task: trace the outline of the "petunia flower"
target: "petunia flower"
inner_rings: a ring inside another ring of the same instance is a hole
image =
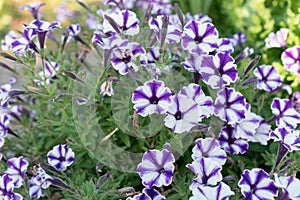
[[[268,124],[261,116],[257,116],[259,120],[258,124],[259,124],[258,128],[255,129],[255,132],[253,136],[247,138],[248,141],[253,142],[257,142],[261,144],[262,145],[267,145],[268,140],[270,139],[269,134],[271,130],[271,125]]]
[[[195,145],[196,144],[192,150],[193,153],[191,157],[192,157],[193,160],[196,160],[201,158],[205,158],[210,159],[217,162],[220,166],[224,165],[226,161],[227,157],[226,152],[223,150],[221,148],[217,140],[213,138],[204,138],[206,139],[200,138],[195,141]]]
[[[246,200],[254,199],[258,199],[273,200],[278,194],[278,190],[274,183],[274,181],[270,179],[269,175],[262,169],[257,168],[253,168],[255,169],[249,170],[247,169],[242,172],[241,178],[238,183],[238,185],[241,189],[241,191]]]
[[[13,192],[14,186],[14,182],[13,178],[10,175],[6,174],[2,174],[4,175],[0,176],[0,195],[1,199],[6,200],[22,200],[23,198],[20,194],[16,193]]]
[[[69,9],[68,8],[67,4],[66,3],[62,3],[54,9],[54,11],[56,14],[56,20],[60,22],[61,23],[65,22],[66,20],[74,18],[79,16],[81,14],[77,11],[73,11]]]
[[[97,44],[98,45],[103,49],[112,49],[120,44],[122,41],[121,37],[118,34],[114,34],[108,37],[102,37],[100,33],[97,32],[93,35],[92,42]]]
[[[21,157],[16,157],[12,158],[7,161],[8,167],[8,168],[4,173],[4,174],[8,174],[13,180],[13,183],[15,188],[19,188],[23,185],[24,181],[24,176],[27,170],[29,163],[22,157],[24,156],[19,156]]]
[[[179,43],[180,41],[182,32],[180,28],[179,28],[175,25],[169,20],[167,29],[166,34],[166,42],[169,44],[175,43]],[[161,41],[161,33],[165,31],[163,27],[164,15],[160,15],[155,18],[153,17],[150,18],[149,23],[149,27],[156,32],[156,37],[159,42]]]
[[[57,63],[55,62],[48,61],[45,63],[45,67],[44,70],[39,72],[40,79],[36,79],[33,81],[39,85],[44,85],[46,83],[48,86],[51,82],[51,81],[55,79],[56,75],[56,73],[59,69],[59,67]]]
[[[225,151],[230,153],[233,154],[244,154],[248,149],[249,145],[246,139],[245,139],[238,137],[237,139],[236,134],[236,129],[229,125],[227,125],[221,129],[221,132],[218,139],[220,145]]]
[[[193,180],[193,182],[190,187],[190,190],[194,190],[197,187],[202,185],[213,186],[215,185],[222,180],[222,176],[221,171],[222,167],[217,162],[210,159],[203,158],[199,158],[199,159],[193,161],[192,164],[187,164],[186,167],[192,171],[196,176]]]
[[[257,82],[256,87],[263,90],[272,92],[273,91],[280,87],[282,85],[282,81],[280,75],[277,70],[273,66],[269,65],[262,65],[255,68],[255,70],[253,72],[256,78],[257,78]]]
[[[192,192],[193,196],[188,199],[190,200],[229,200],[231,196],[235,195],[234,194],[233,190],[232,192],[229,186],[222,182],[217,186],[216,187],[204,186],[199,186],[196,188],[192,190]]]
[[[234,64],[234,59],[229,55],[231,54],[223,53],[218,53],[214,56],[210,55],[204,56],[201,62],[200,73],[203,79],[202,79],[205,83],[209,85],[214,89],[221,88],[235,82],[238,78],[238,73],[236,68],[236,64]]]
[[[46,3],[38,2],[33,2],[35,3],[30,3],[26,5],[19,8],[20,11],[27,10],[29,10],[31,13],[34,19],[39,19],[40,15],[39,17],[39,10],[42,6],[46,5]]]
[[[294,92],[292,96],[294,97],[292,98],[294,102],[294,104],[298,113],[300,113],[300,92]]]
[[[208,16],[204,14],[196,14],[194,15],[189,12],[187,13],[186,14],[186,22],[197,21],[201,23],[212,23],[212,19]]]
[[[100,88],[100,95],[106,96],[104,95],[110,96],[114,95],[114,91],[112,85],[112,83],[118,80],[116,77],[108,77],[105,82],[103,82]]]
[[[26,25],[26,29],[31,29],[36,31],[38,38],[40,46],[41,49],[45,48],[44,47],[45,40],[47,32],[50,31],[55,28],[61,28],[60,22],[56,21],[51,23],[46,21],[38,20],[33,20],[27,27]]]
[[[130,44],[128,40],[123,40],[117,47],[113,49],[111,61],[113,68],[117,70],[121,75],[125,75],[131,70],[138,71],[138,67],[136,63],[133,61],[136,61],[136,57],[146,53],[145,49],[139,44],[135,42],[131,43]]]
[[[138,0],[137,5],[137,7],[141,8],[145,11],[151,7],[151,14],[158,15],[171,14],[173,8],[170,0]]]
[[[116,7],[121,10],[124,9],[133,9],[135,5],[136,1],[137,0],[125,0],[127,1],[121,0],[106,0],[104,3],[104,5],[114,7]]]
[[[29,181],[29,194],[31,198],[35,197],[38,199],[44,196],[44,190],[48,188],[52,183],[53,178],[49,175],[39,166],[35,171],[36,175],[33,176]]]
[[[192,56],[190,57],[186,57],[184,62],[181,62],[181,65],[188,71],[194,73],[199,73],[201,66],[202,57],[200,56]]]
[[[281,59],[285,69],[298,75],[300,75],[300,61],[299,63],[300,57],[300,46],[296,46],[289,48],[284,51],[281,56]]]
[[[202,114],[202,112],[199,108],[198,104],[196,102],[189,98],[185,95],[180,94],[176,94],[171,97],[172,101],[167,112],[167,116],[164,120],[166,126],[170,128],[176,133],[182,133],[186,131],[190,131],[193,127],[198,125],[199,118]]]
[[[234,88],[224,88],[217,93],[217,97],[214,104],[214,114],[219,117],[220,117],[221,120],[225,121],[229,124],[234,124],[242,121],[245,117],[246,112],[247,110],[246,105],[246,101],[242,94],[238,92],[236,92]]]
[[[202,119],[203,118],[208,118],[213,112],[213,101],[211,97],[210,96],[206,96],[202,89],[200,85],[193,83],[192,83],[187,86],[188,87],[184,86],[181,90],[180,88],[179,94],[185,95],[186,96],[190,99],[191,99],[197,103],[199,107],[199,111],[200,109],[202,113],[199,117],[200,122]]]
[[[286,127],[278,127],[280,128],[276,128],[273,132],[272,130],[269,135],[271,139],[275,139],[273,140],[279,142],[290,152],[296,150],[300,150],[300,142],[299,133],[300,133],[298,130],[290,129]]]
[[[163,200],[167,199],[156,190],[153,188],[144,188],[142,192],[142,193],[139,194],[134,196],[135,197],[129,197],[125,200]]]
[[[54,146],[52,150],[48,152],[47,156],[48,162],[51,166],[58,170],[64,171],[69,166],[73,163],[75,158],[75,153],[71,150],[73,149],[69,148],[67,144],[60,144],[55,146]]]
[[[68,37],[66,41],[67,43],[71,41],[71,40],[75,40],[82,43],[82,44],[86,44],[81,38],[79,35],[80,31],[81,31],[81,27],[80,24],[72,24],[67,27],[68,34],[69,33]],[[66,34],[67,33],[63,33],[62,40],[64,40],[64,38]]]
[[[237,64],[241,62],[242,60],[246,59],[251,56],[254,52],[254,49],[252,48],[247,47],[245,48],[244,48],[242,52],[235,58],[235,63]]]
[[[7,135],[8,131],[8,127],[10,122],[10,116],[6,114],[0,114],[0,148],[2,147],[4,143],[4,139]]]
[[[5,35],[3,40],[1,42],[1,49],[4,51],[10,50],[12,49],[12,45],[11,45],[14,40],[18,39],[18,36],[16,32],[14,31],[9,31],[9,33]]]
[[[284,99],[274,98],[271,105],[272,112],[275,116],[276,121],[276,125],[279,126],[293,128],[295,128],[300,121],[300,116],[298,112],[294,109],[292,99]]]
[[[168,108],[172,101],[171,100],[172,93],[168,87],[165,87],[165,85],[163,81],[155,80],[150,80],[152,81],[148,81],[142,86],[140,86],[133,92],[132,101],[134,105],[134,108],[138,114],[144,117],[153,114],[153,113],[162,114],[166,113],[168,110]]]
[[[104,17],[103,27],[103,31],[105,34],[116,33],[117,33],[115,29],[116,28],[118,28],[120,32],[121,32],[125,35],[135,35],[139,33],[139,21],[135,13],[129,10],[123,10],[116,14],[115,13],[108,15],[116,24],[119,27],[113,27],[113,25]]]
[[[230,37],[229,38],[229,39],[231,42],[233,46],[238,46],[236,45],[242,46],[242,42],[243,43],[247,41],[247,37],[244,33],[240,32],[238,33],[237,33],[233,35]]]
[[[11,47],[13,52],[20,55],[26,55],[27,50],[32,52],[37,51],[37,47],[33,40],[37,35],[36,31],[32,29],[28,29],[26,27],[21,38],[17,39],[16,38],[13,42],[12,40]]]
[[[234,48],[230,40],[231,39],[225,38],[219,38],[217,42],[218,46],[218,49],[217,47],[216,52],[220,52],[230,54],[234,52]]]
[[[184,30],[182,36],[182,40],[181,44],[184,50],[188,50],[190,53],[200,55],[205,54],[209,54],[207,53],[212,52],[218,48],[218,43],[217,45],[218,37],[218,32],[214,25],[210,23],[203,23],[196,21],[193,20],[184,26]]]
[[[287,46],[286,42],[287,36],[289,32],[289,29],[285,28],[281,28],[275,33],[271,32],[265,40],[265,44],[267,48],[271,48],[276,47],[284,48],[284,50]]]
[[[175,167],[173,163],[175,162],[175,159],[171,151],[164,149],[162,151],[156,150],[149,150],[144,153],[141,164],[139,163],[136,170],[142,180],[142,184],[146,187],[151,187],[155,186],[159,187],[164,186],[162,185],[167,186],[171,184],[174,174],[173,174]]]
[[[300,193],[299,189],[300,185],[300,181],[298,178],[291,176],[287,177],[283,176],[278,176],[278,174],[276,173],[274,174],[275,180],[275,184],[278,188],[282,188],[282,190],[278,198],[278,199],[282,200],[286,199],[287,200],[300,200]]]

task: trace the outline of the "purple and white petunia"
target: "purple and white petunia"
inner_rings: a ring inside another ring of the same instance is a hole
[[[11,45],[14,40],[18,39],[18,36],[16,32],[14,31],[9,31],[9,33],[5,35],[4,39],[1,42],[1,49],[4,51],[10,50],[12,49],[12,45]]]
[[[217,186],[216,187],[204,186],[199,186],[192,190],[192,192],[193,196],[188,199],[191,200],[229,200],[230,197],[234,195],[234,193],[227,184],[226,184],[222,182]]]
[[[196,102],[189,98],[185,95],[180,94],[176,94],[171,97],[172,101],[172,102],[168,109],[166,118],[164,119],[165,123],[165,125],[173,130],[173,132],[178,133],[182,133],[186,131],[190,131],[193,127],[198,125],[199,118],[202,114],[202,110],[201,110]]]
[[[290,48],[289,48],[284,51],[281,56],[281,59],[285,69],[291,72],[293,72],[297,74],[298,75],[300,75],[300,61],[299,63],[300,57],[300,46],[295,46]]]
[[[287,177],[283,176],[278,176],[278,174],[276,173],[274,174],[275,180],[275,184],[278,188],[282,188],[282,190],[280,194],[278,199],[285,200],[283,199],[290,200],[300,200],[300,193],[299,189],[300,185],[300,180],[295,177],[291,176]]]
[[[7,161],[8,167],[8,168],[4,173],[4,174],[8,174],[13,180],[13,183],[15,188],[19,188],[23,185],[24,181],[24,176],[27,170],[29,163],[22,157],[24,156],[19,156],[21,157],[16,157],[12,158]]]
[[[29,194],[31,198],[35,197],[38,199],[43,196],[45,195],[44,192],[44,190],[48,188],[52,183],[53,178],[49,175],[39,166],[36,170],[36,175],[33,176],[29,181]]]
[[[293,128],[295,128],[300,121],[300,116],[298,112],[294,109],[292,99],[284,99],[274,98],[271,105],[272,113],[275,115],[276,119],[276,125],[279,126]]]
[[[297,112],[300,113],[300,92],[294,92],[293,94],[293,98],[292,98],[294,102]]]
[[[196,160],[202,158],[210,159],[217,162],[220,166],[224,165],[226,161],[227,157],[226,152],[223,150],[221,148],[217,140],[213,138],[204,138],[206,139],[200,138],[195,141],[195,145],[196,144],[192,150],[193,153],[191,157],[192,157],[193,160]]]
[[[182,40],[181,44],[184,50],[188,50],[190,53],[195,54],[201,55],[203,54],[207,54],[210,52],[212,52],[218,48],[218,32],[214,25],[211,23],[203,23],[196,21],[193,20],[185,25],[184,30],[182,36]]]
[[[246,42],[247,38],[247,37],[244,33],[240,32],[238,33],[237,33],[230,37],[229,39],[231,42],[233,46],[238,46],[236,45],[242,46],[242,43]]]
[[[0,114],[0,148],[2,147],[4,143],[4,139],[7,135],[8,131],[8,127],[10,122],[10,116],[6,114]]]
[[[13,178],[10,175],[6,174],[2,174],[4,175],[0,176],[0,195],[1,199],[6,200],[22,200],[23,198],[20,194],[16,193],[13,192],[14,186],[14,182]]]
[[[125,8],[126,9],[133,9],[135,5],[136,0],[125,0],[127,1],[121,0],[106,0],[104,3],[104,5],[109,6],[116,7],[121,10]]]
[[[230,40],[231,39],[225,38],[219,38],[217,43],[218,45],[218,49],[217,47],[216,52],[221,52],[225,53],[230,54],[234,52],[234,48]]]
[[[43,6],[47,3],[37,2],[33,2],[35,3],[30,3],[26,5],[19,8],[20,11],[27,10],[29,10],[31,13],[34,19],[38,19],[40,18],[39,13],[40,6],[41,7]]]
[[[230,84],[231,83],[235,83],[238,78],[238,73],[236,68],[236,64],[234,64],[234,59],[229,55],[231,54],[223,53],[218,53],[214,56],[210,55],[207,55],[203,56],[201,63],[200,72],[202,79],[206,84],[210,85],[213,89],[222,88]]]
[[[33,40],[37,35],[36,31],[32,29],[28,29],[26,27],[21,38],[14,40],[11,44],[12,51],[17,54],[21,55],[25,55],[27,51],[32,51],[30,52],[36,51],[36,47],[37,48]]]
[[[133,61],[136,61],[136,57],[146,53],[145,49],[139,44],[135,42],[131,43],[130,44],[128,40],[123,40],[117,47],[113,49],[111,61],[113,68],[117,70],[121,75],[126,75],[129,71],[130,70],[138,71],[138,67],[136,63]]]
[[[105,82],[103,82],[100,88],[100,95],[106,96],[104,95],[110,96],[114,95],[114,91],[113,88],[112,83],[118,80],[116,77],[108,77]]]
[[[118,34],[114,34],[108,37],[103,38],[100,33],[95,33],[92,39],[92,42],[97,44],[98,45],[103,49],[112,49],[122,43],[122,39],[121,38]]]
[[[218,139],[220,145],[225,151],[230,153],[233,154],[244,154],[248,149],[249,145],[246,139],[240,138],[236,138],[236,129],[229,125],[227,125],[221,129],[221,132]]]
[[[270,179],[270,177],[263,169],[255,168],[251,170],[246,169],[242,172],[241,178],[238,183],[238,185],[241,189],[241,191],[246,200],[255,199],[273,200],[278,194],[278,190],[274,183],[274,181]]]
[[[129,197],[125,200],[163,200],[167,199],[156,190],[153,188],[144,188],[142,192],[142,193],[139,194],[134,196],[135,197]]]
[[[138,0],[137,5],[139,7],[143,8],[145,12],[150,8],[152,8],[151,10],[151,14],[158,15],[171,14],[173,8],[171,3],[170,0]]]
[[[134,35],[138,34],[140,29],[139,26],[139,21],[135,13],[129,10],[123,10],[118,13],[113,13],[108,15],[116,24],[118,27],[113,27],[108,20],[104,17],[103,28],[103,32],[106,34],[116,33],[116,32],[115,28],[118,28],[120,32],[121,32],[125,35]]]
[[[182,30],[175,25],[174,26],[170,20],[169,20],[167,29],[166,38],[165,38],[167,43],[170,44],[175,43],[179,43],[181,38]],[[161,39],[161,33],[165,31],[166,30],[162,30],[163,28],[164,15],[160,15],[155,18],[153,17],[150,18],[149,23],[149,27],[156,32],[156,37],[159,42]]]
[[[188,12],[187,14],[186,12],[186,21],[189,22],[194,21],[192,20],[200,22],[201,23],[212,23],[212,19],[208,16],[203,14],[196,14],[194,15]]]
[[[67,30],[69,34],[66,42],[68,43],[69,42],[72,40],[74,40],[74,39],[83,43],[84,43],[83,40],[78,36],[79,32],[80,34],[81,28],[80,24],[72,24],[68,26],[67,29]],[[67,33],[63,33],[62,40],[64,40],[64,38],[66,34]]]
[[[270,138],[273,139],[275,139],[273,140],[279,142],[290,152],[296,150],[300,150],[300,140],[299,135],[300,131],[298,130],[290,129],[286,127],[281,127],[277,128],[273,131],[270,132]]]
[[[45,67],[44,70],[39,72],[40,79],[36,79],[33,81],[39,85],[45,85],[45,82],[48,86],[50,84],[52,80],[54,80],[56,73],[59,69],[59,67],[57,63],[55,62],[48,61],[45,63]]]
[[[67,144],[60,144],[55,146],[54,146],[52,150],[48,152],[47,156],[48,162],[51,166],[58,170],[62,170],[63,171],[74,162],[75,157],[75,153],[73,152],[71,148],[69,148]]]
[[[242,52],[235,58],[235,62],[237,65],[240,61],[241,63],[241,60],[247,59],[249,57],[254,53],[254,49],[252,48],[247,47],[245,48],[244,48]]]
[[[167,186],[171,184],[174,174],[173,174],[175,167],[173,163],[175,162],[175,159],[172,153],[166,149],[161,150],[163,151],[155,150],[148,150],[144,153],[141,164],[139,163],[136,170],[142,180],[142,184],[146,187],[151,187],[155,186],[159,187],[164,186],[162,185]]]
[[[222,176],[221,172],[222,168],[219,163],[210,159],[204,158],[200,158],[198,159],[193,161],[192,164],[187,164],[186,167],[190,169],[196,176],[193,180],[192,184],[190,186],[190,190],[193,190],[199,186],[203,185],[212,186],[216,185],[216,184],[222,180]]]
[[[285,49],[287,46],[286,42],[287,36],[289,32],[289,29],[285,28],[281,28],[275,33],[271,32],[265,40],[266,46],[268,48],[270,48],[277,47]]]
[[[186,57],[184,62],[181,62],[181,65],[188,71],[194,73],[199,73],[201,66],[202,57],[200,56],[192,56],[190,57]]]
[[[246,101],[244,97],[240,92],[236,92],[234,88],[224,88],[218,92],[217,95],[214,106],[214,114],[220,118],[221,120],[225,121],[229,124],[234,124],[242,121],[245,117],[246,112],[247,110],[246,105]]]
[[[171,100],[172,93],[168,87],[165,87],[165,85],[163,81],[156,80],[153,80],[145,82],[143,86],[140,86],[133,92],[132,101],[134,105],[134,108],[138,114],[144,117],[153,114],[153,113],[162,114],[166,113],[168,110],[168,108],[172,101]]]
[[[56,21],[51,23],[46,21],[38,20],[33,20],[27,27],[26,25],[26,29],[31,29],[36,31],[38,38],[41,50],[42,49],[44,48],[44,46],[47,32],[50,31],[55,28],[61,28],[60,22]]]
[[[273,91],[280,87],[282,85],[282,81],[279,73],[276,69],[276,68],[270,65],[259,65],[253,72],[254,74],[257,79],[257,82],[256,87],[263,90],[272,92]]]
[[[199,121],[200,120],[203,118],[208,118],[213,112],[213,101],[211,97],[210,96],[206,96],[202,89],[198,84],[192,83],[188,85],[190,86],[184,86],[178,93],[186,96],[190,99],[191,99],[197,103],[199,107],[199,111],[200,109],[202,113],[199,117]]]
[[[254,135],[252,137],[248,137],[248,141],[253,142],[257,142],[261,144],[262,145],[267,145],[268,140],[270,139],[269,134],[271,130],[271,125],[268,124],[262,117],[258,116],[257,116],[259,120],[259,125],[257,129],[255,131]]]

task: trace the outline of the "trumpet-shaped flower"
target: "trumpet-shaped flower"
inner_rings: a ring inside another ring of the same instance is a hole
[[[12,45],[11,45],[14,40],[18,39],[18,36],[16,32],[12,31],[11,31],[7,34],[6,34],[4,38],[1,42],[1,48],[4,52],[5,51],[12,49]]]
[[[153,114],[153,113],[162,114],[166,113],[168,110],[168,108],[171,103],[171,98],[172,94],[169,88],[165,87],[164,81],[152,80],[151,81],[147,81],[143,86],[140,86],[133,92],[132,101],[134,104],[134,108],[138,114],[144,117]]]
[[[300,141],[299,134],[300,132],[297,130],[291,129],[284,127],[278,127],[280,128],[276,128],[274,131],[270,132],[270,138],[273,139],[275,139],[273,140],[279,142],[289,151],[300,150]]]
[[[266,46],[268,48],[278,47],[282,48],[286,48],[287,46],[286,41],[289,30],[290,29],[285,28],[281,28],[275,33],[271,32],[265,40]]]
[[[233,190],[232,192],[229,186],[222,182],[217,186],[216,187],[204,186],[199,186],[196,188],[192,190],[193,196],[188,200],[229,200],[230,197],[234,195],[234,194]]]
[[[298,75],[300,75],[300,61],[299,63],[300,57],[300,46],[296,46],[289,48],[284,51],[281,56],[281,59],[285,69],[289,71],[293,72]]]
[[[30,3],[26,5],[19,8],[20,11],[27,10],[29,10],[34,18],[35,19],[39,19],[39,14],[38,16],[39,12],[38,12],[40,8],[41,7],[43,6],[47,3],[37,2],[33,2],[35,3]]]
[[[52,150],[48,152],[47,156],[48,162],[51,166],[58,170],[62,170],[62,171],[66,170],[66,168],[72,164],[75,158],[75,153],[69,148],[67,144],[61,145],[63,144],[59,144],[59,145],[54,146]]]
[[[279,197],[279,199],[294,200],[300,200],[300,192],[298,188],[300,187],[300,180],[295,177],[291,176],[287,177],[283,176],[278,176],[278,174],[276,173],[274,174],[275,180],[275,184],[278,188],[282,188],[282,191]]]
[[[144,153],[142,160],[142,162],[138,165],[136,170],[142,180],[142,184],[147,187],[151,187],[155,186],[159,187],[164,186],[162,185],[167,186],[171,184],[174,174],[173,174],[175,166],[174,165],[175,159],[171,151],[164,149],[162,151],[156,150],[149,150]]]
[[[53,178],[49,175],[39,166],[35,171],[36,175],[33,176],[29,181],[29,194],[31,198],[35,197],[38,199],[41,197],[45,195],[44,190],[48,188],[52,183]]]
[[[29,163],[22,157],[24,156],[19,156],[21,157],[16,157],[12,158],[7,161],[8,167],[8,168],[4,173],[9,175],[13,180],[14,187],[16,188],[20,188],[23,184],[24,180],[24,176],[27,170]]]
[[[282,85],[282,83],[280,75],[277,70],[273,66],[269,65],[262,65],[255,68],[255,70],[253,72],[255,76],[257,79],[257,83],[256,87],[263,90],[272,92]]]
[[[16,193],[13,192],[14,186],[14,182],[13,178],[10,175],[6,174],[2,174],[4,175],[0,176],[0,195],[1,199],[6,200],[22,200],[23,198],[20,194]]]
[[[134,197],[130,197],[125,200],[163,200],[167,199],[156,190],[153,188],[144,188],[141,194],[135,195]]]

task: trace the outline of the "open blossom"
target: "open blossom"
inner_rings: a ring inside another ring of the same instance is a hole
[[[6,174],[2,174],[4,175],[0,176],[0,195],[1,199],[6,200],[22,200],[23,198],[20,194],[16,193],[13,192],[14,186],[14,182],[13,178],[10,175]]]
[[[108,37],[102,37],[101,34],[96,32],[93,36],[92,41],[92,42],[97,44],[98,45],[103,49],[112,49],[120,44],[121,44],[122,40],[121,38],[118,34],[114,34]]]
[[[33,81],[39,85],[44,85],[46,83],[48,85],[50,84],[53,79],[54,81],[54,79],[59,68],[58,64],[55,62],[47,61],[45,64],[45,69],[39,72],[40,79],[36,79]]]
[[[171,97],[172,98],[172,102],[167,112],[167,116],[164,120],[165,122],[165,126],[169,127],[170,128],[176,133],[182,133],[186,131],[190,131],[193,127],[198,125],[199,118],[202,114],[202,112],[197,103],[185,95],[180,94],[176,94]]]
[[[187,13],[186,14],[186,21],[189,22],[195,20],[193,21],[197,21],[201,23],[212,23],[212,19],[208,16],[204,14],[196,14],[194,15],[189,12]]]
[[[280,194],[279,199],[284,200],[284,199],[291,200],[300,200],[300,193],[299,189],[300,185],[300,180],[295,177],[291,176],[287,177],[283,176],[278,176],[278,174],[276,173],[274,174],[275,180],[275,184],[278,188],[282,188],[282,192]]]
[[[179,43],[181,38],[181,29],[179,28],[175,25],[169,20],[168,26],[167,29],[166,38],[165,38],[167,43],[170,44],[175,43]],[[160,15],[155,18],[151,17],[149,21],[149,25],[150,29],[154,30],[157,34],[156,35],[157,40],[160,41],[161,39],[161,34],[163,30],[164,32],[163,27],[164,15]]]
[[[24,156],[19,156],[21,157],[16,157],[12,158],[7,161],[8,167],[8,169],[3,173],[10,175],[10,176],[13,180],[13,183],[15,188],[19,188],[23,185],[24,181],[24,176],[27,170],[29,163],[22,157]]]
[[[192,190],[192,192],[193,196],[188,200],[229,200],[231,196],[235,195],[234,194],[233,190],[232,192],[229,186],[222,182],[217,186],[216,187],[204,186],[199,186]]]
[[[271,125],[268,124],[262,117],[258,116],[257,116],[259,120],[258,124],[259,124],[258,128],[255,129],[255,132],[253,136],[247,138],[248,141],[253,142],[257,142],[261,144],[262,145],[267,145],[268,140],[270,139],[269,134],[271,130]]]
[[[221,148],[217,140],[213,138],[204,138],[206,139],[200,138],[195,141],[195,145],[193,149],[192,148],[193,153],[191,157],[195,160],[202,158],[205,158],[210,159],[217,162],[221,166],[225,164],[227,157],[226,152],[223,150]]]
[[[162,151],[156,150],[149,150],[144,153],[142,160],[142,162],[138,165],[136,170],[140,177],[141,177],[143,185],[147,187],[151,187],[155,186],[159,187],[164,186],[162,185],[167,186],[171,184],[174,174],[173,174],[175,167],[173,163],[175,162],[175,159],[171,151],[164,149]]]
[[[218,139],[220,145],[225,151],[230,153],[233,154],[244,154],[248,149],[249,145],[246,139],[240,137],[236,137],[237,134],[236,129],[229,125],[227,125],[221,129],[221,132]]]
[[[132,101],[134,104],[134,108],[138,114],[144,117],[153,114],[153,113],[162,114],[166,113],[168,110],[169,104],[171,104],[171,98],[172,94],[169,88],[165,87],[165,85],[163,81],[155,80],[150,80],[152,81],[148,81],[142,86],[140,86],[133,92]]]
[[[206,96],[202,89],[200,85],[193,83],[192,83],[187,86],[188,87],[184,86],[179,92],[179,94],[182,94],[186,96],[190,99],[191,99],[197,103],[200,111],[201,111],[202,114],[199,116],[199,120],[202,120],[202,118],[208,118],[213,112],[213,101],[211,97],[210,96]]]
[[[234,48],[230,40],[231,39],[225,38],[219,38],[217,43],[218,45],[218,49],[217,47],[216,52],[221,52],[225,53],[230,54],[234,52]]]
[[[103,32],[107,34],[110,33],[116,33],[116,32],[115,28],[118,28],[123,34],[128,35],[135,35],[139,33],[139,21],[135,13],[131,11],[127,10],[122,10],[121,12],[117,13],[113,13],[109,15],[108,16],[116,23],[118,27],[114,27],[112,26],[108,20],[104,17],[103,28]]]
[[[130,197],[125,200],[163,200],[167,199],[156,190],[153,188],[144,188],[142,192],[142,193],[139,194],[134,196],[135,197]]]
[[[218,43],[217,45],[218,37],[218,32],[214,25],[210,23],[203,23],[196,21],[191,21],[185,25],[184,30],[182,36],[182,41],[181,43],[184,50],[188,50],[190,53],[199,55],[206,54],[213,51],[218,48]]]
[[[210,55],[205,55],[202,60],[201,62],[200,73],[202,75],[203,79],[204,82],[212,87],[213,89],[222,88],[236,81],[238,77],[238,73],[236,68],[236,64],[234,64],[234,59],[229,55],[231,54],[223,53],[218,53],[214,56]]]
[[[295,74],[300,75],[300,61],[299,63],[300,57],[300,46],[296,46],[289,48],[284,51],[281,56],[281,59],[285,69],[292,72],[297,73]]]
[[[53,178],[49,175],[39,166],[36,170],[36,175],[33,176],[29,181],[29,194],[31,198],[35,197],[38,199],[43,196],[45,195],[44,190],[48,188],[52,183]]]
[[[274,98],[271,105],[272,113],[275,115],[276,119],[276,125],[279,126],[286,127],[295,128],[300,121],[300,116],[298,112],[294,109],[292,99],[284,99]]]
[[[181,65],[188,71],[194,73],[196,72],[197,74],[200,70],[202,58],[201,56],[192,56],[190,57],[186,57],[184,62],[181,62]]]
[[[271,32],[265,40],[266,46],[268,48],[278,47],[285,48],[287,47],[286,41],[289,30],[290,29],[285,28],[281,28],[275,33]]]
[[[4,139],[7,135],[8,131],[8,127],[10,122],[10,116],[6,114],[0,114],[0,148],[2,147],[4,143]]]
[[[4,39],[1,42],[1,48],[4,52],[5,51],[12,49],[12,45],[11,45],[14,40],[18,39],[18,37],[17,33],[13,31],[9,31],[9,33],[5,35]]]
[[[75,153],[73,152],[71,148],[69,148],[67,144],[60,144],[55,146],[54,146],[52,150],[48,152],[47,156],[48,162],[51,166],[58,170],[62,170],[63,171],[74,162],[75,157]]]
[[[217,93],[217,97],[215,101],[214,108],[214,114],[224,121],[225,121],[229,124],[234,124],[240,122],[245,118],[245,114],[247,110],[246,105],[246,101],[242,94],[238,92],[236,92],[234,88],[224,88]]]
[[[37,2],[33,2],[35,3],[30,3],[26,5],[19,8],[20,11],[27,10],[29,10],[34,18],[37,19],[39,19],[40,16],[38,15],[39,13],[39,9],[47,3]]]
[[[31,51],[32,52],[36,51],[36,46],[33,40],[37,35],[36,31],[32,29],[28,29],[26,27],[21,38],[17,39],[16,38],[13,42],[12,40],[11,47],[13,52],[20,55],[25,55],[27,51]]]
[[[199,159],[193,161],[192,164],[187,164],[186,167],[192,171],[196,176],[193,180],[193,182],[191,186],[190,187],[191,190],[193,190],[197,187],[202,185],[213,186],[215,185],[222,180],[222,176],[221,171],[222,168],[217,162],[210,159],[203,158],[199,158]]]
[[[247,37],[244,33],[240,32],[235,34],[229,38],[233,46],[237,46],[237,45],[241,46],[242,44],[242,43],[246,42],[247,38]]]
[[[116,77],[108,77],[105,82],[103,82],[100,88],[100,94],[104,96],[106,96],[104,95],[110,96],[114,95],[114,91],[113,88],[112,83],[118,80]]]
[[[298,130],[291,129],[284,127],[278,127],[280,128],[276,128],[274,131],[270,132],[270,138],[281,143],[288,151],[300,150],[300,140],[299,135],[300,131]]]
[[[113,49],[111,61],[113,68],[117,70],[121,75],[126,75],[129,71],[130,70],[138,71],[138,67],[136,62],[135,64],[136,57],[146,53],[145,49],[139,44],[135,42],[129,43],[129,41],[127,40],[123,40],[118,46],[118,47]]]
[[[242,172],[241,178],[238,183],[238,185],[241,189],[241,191],[246,200],[255,199],[274,200],[274,197],[276,197],[278,193],[278,190],[274,183],[274,181],[270,179],[269,175],[262,169],[257,168],[253,168],[255,169],[249,170],[247,169]]]
[[[282,85],[282,83],[280,75],[278,71],[273,66],[269,65],[262,65],[255,68],[255,70],[253,72],[255,76],[257,79],[257,83],[256,87],[263,90],[272,92]]]

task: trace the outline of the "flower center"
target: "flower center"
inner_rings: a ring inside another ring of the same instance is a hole
[[[134,56],[132,52],[133,51],[131,51],[128,49],[127,49],[123,52],[122,53],[122,61],[127,64],[127,63],[131,62],[131,59],[135,57]]]
[[[177,111],[174,116],[176,120],[181,120],[182,118],[182,113],[179,111]]]
[[[194,39],[194,40],[196,43],[197,44],[201,43],[203,40],[203,38],[199,36],[196,36]]]
[[[62,162],[66,161],[65,160],[65,157],[59,157],[58,160]]]
[[[159,99],[155,96],[151,96],[153,97],[150,97],[149,102],[150,100],[150,104],[158,104]]]

